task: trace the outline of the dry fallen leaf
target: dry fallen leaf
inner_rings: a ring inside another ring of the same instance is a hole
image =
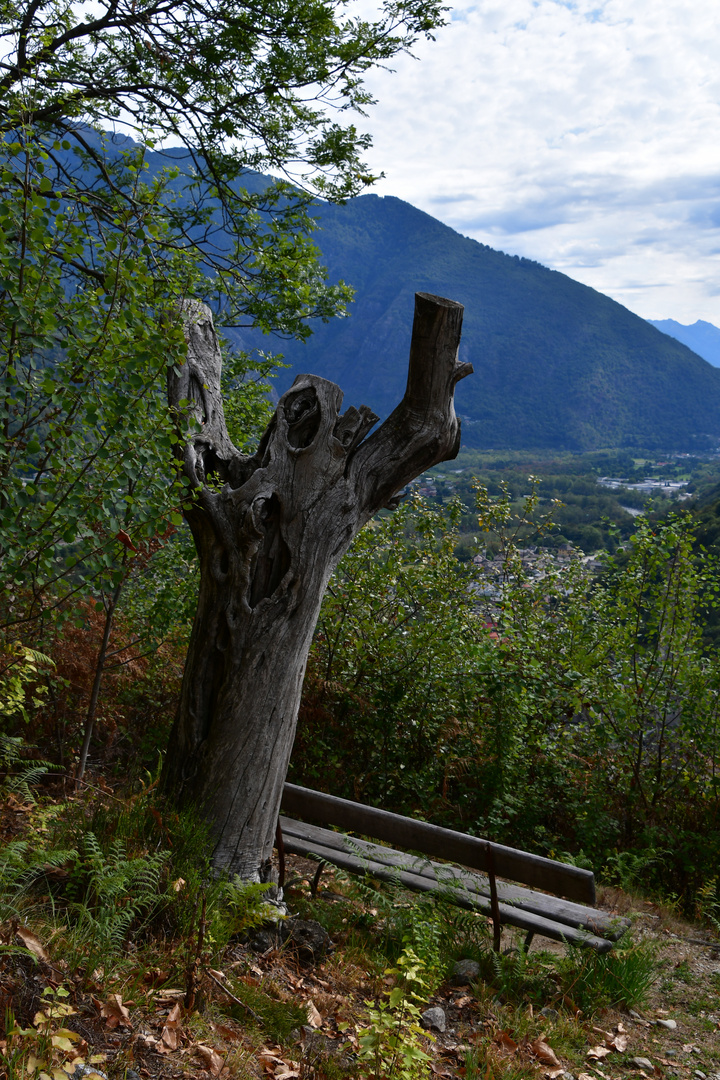
[[[109,1029],[113,1030],[120,1026],[131,1028],[132,1026],[128,1010],[123,1003],[120,994],[113,994],[108,1001],[101,1006],[101,1016],[106,1019],[106,1025]]]
[[[507,1032],[503,1031],[497,1035],[494,1041],[504,1053],[516,1053],[518,1045],[510,1036]]]
[[[201,1058],[206,1068],[210,1071],[212,1076],[219,1076],[222,1070],[224,1063],[224,1058],[216,1051],[209,1047],[202,1045],[198,1045],[194,1047],[195,1054]]]
[[[598,1045],[598,1046],[593,1047],[587,1051],[587,1057],[591,1059],[600,1060],[610,1054],[611,1050],[607,1047]]]
[[[181,1011],[179,1003],[176,1003],[166,1019],[161,1035],[159,1044],[157,1048],[158,1052],[163,1053],[171,1052],[177,1049],[180,1043],[181,1034],[180,1027]]]
[[[627,1049],[628,1039],[625,1034],[618,1034],[607,1044],[610,1049],[613,1049],[619,1052],[623,1052]]]
[[[594,1080],[594,1077],[587,1073],[580,1073],[578,1076],[578,1080]]]
[[[156,967],[144,973],[143,982],[155,986],[160,985],[168,979],[169,973],[162,969]]]
[[[555,1053],[542,1037],[538,1037],[530,1046],[532,1053],[544,1064],[556,1066],[561,1065],[560,1061]]]
[[[263,1051],[257,1056],[260,1062],[266,1072],[273,1074],[278,1064],[284,1064],[281,1058],[269,1051]]]
[[[25,947],[38,959],[46,963],[49,963],[49,957],[44,948],[39,938],[32,931],[25,927],[19,927],[16,931],[17,936]]]
[[[152,1035],[141,1032],[136,1037],[136,1041],[138,1045],[143,1046],[149,1049],[155,1050],[157,1047],[158,1040]]]
[[[559,1067],[552,1069],[546,1071],[543,1075],[547,1080],[555,1080],[558,1076],[562,1075],[565,1070],[563,1065]]]
[[[168,1004],[180,998],[184,998],[186,991],[183,989],[177,989],[171,988],[169,989],[163,989],[156,994],[155,1001],[158,1005]]]
[[[323,1019],[317,1008],[312,1001],[309,1000],[304,1003],[307,1013],[308,1022],[312,1027],[317,1028],[322,1027]]]

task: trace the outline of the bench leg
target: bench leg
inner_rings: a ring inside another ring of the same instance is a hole
[[[491,896],[491,913],[493,925],[493,948],[496,953],[500,953],[502,928],[500,918],[494,862],[494,855],[491,843],[487,842],[486,845],[488,876]]]
[[[529,949],[531,943],[534,937],[534,931],[529,931],[527,935],[523,944],[523,952],[527,953]]]
[[[278,887],[282,890],[285,880],[285,853],[283,836],[279,819],[276,828],[276,845],[278,853]]]

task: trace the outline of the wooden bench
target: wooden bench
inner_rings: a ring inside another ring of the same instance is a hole
[[[457,905],[486,914],[493,920],[495,949],[499,950],[502,924],[516,926],[526,932],[525,949],[535,934],[606,953],[629,926],[629,921],[596,909],[593,872],[441,827],[287,783],[285,784],[277,838],[283,882],[285,852],[320,860],[314,891],[323,865],[328,862],[354,874],[368,874],[413,890],[437,892]],[[396,849],[338,832],[324,826],[332,826],[392,844]],[[297,818],[320,822],[321,826],[305,823]],[[427,857],[443,859],[440,864]]]

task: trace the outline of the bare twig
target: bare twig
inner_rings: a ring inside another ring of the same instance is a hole
[[[214,976],[210,971],[206,969],[206,973],[213,983],[214,983],[234,1002],[239,1005],[244,1009],[260,1024],[262,1024],[262,1019],[252,1008],[235,995]]]

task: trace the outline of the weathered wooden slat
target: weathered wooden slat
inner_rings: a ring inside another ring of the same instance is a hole
[[[428,858],[412,855],[316,826],[281,816],[280,825],[286,842],[291,837],[309,848],[339,851],[376,865],[386,866],[394,872],[402,870],[427,879],[431,884],[431,888],[446,887],[452,892],[460,888],[471,896],[489,900],[490,888],[487,878],[452,866],[434,863]],[[612,941],[618,939],[628,928],[629,922],[581,904],[530,890],[509,882],[497,881],[500,902],[566,925],[584,929]]]
[[[326,849],[346,852],[377,864],[404,870],[411,874],[427,878],[437,887],[453,890],[462,889],[468,893],[489,899],[490,889],[488,878],[448,865],[441,865],[417,855],[412,855],[340,833],[281,816],[280,822],[284,838],[293,837],[300,841]],[[519,907],[536,915],[564,923],[571,927],[580,927],[615,942],[628,929],[628,919],[618,919],[595,908],[523,888],[507,881],[498,881],[498,894],[500,902]]]
[[[381,840],[404,849],[416,850],[487,873],[487,841],[428,823],[286,783],[281,806],[286,814],[307,818]],[[495,872],[499,876],[591,906],[595,904],[595,886],[592,872],[498,844],[492,844]]]
[[[315,841],[284,833],[285,850],[295,854],[316,857],[355,874],[370,874],[382,880],[393,881],[415,891],[438,892],[438,881],[427,876],[382,863],[376,863],[364,856],[353,854],[338,847],[326,847]],[[554,922],[537,914],[503,903],[498,903],[501,923],[515,926],[525,931],[575,945],[592,948],[601,953],[612,949],[612,942],[575,926]],[[491,916],[490,898],[455,887],[448,888],[449,899],[456,905]]]

